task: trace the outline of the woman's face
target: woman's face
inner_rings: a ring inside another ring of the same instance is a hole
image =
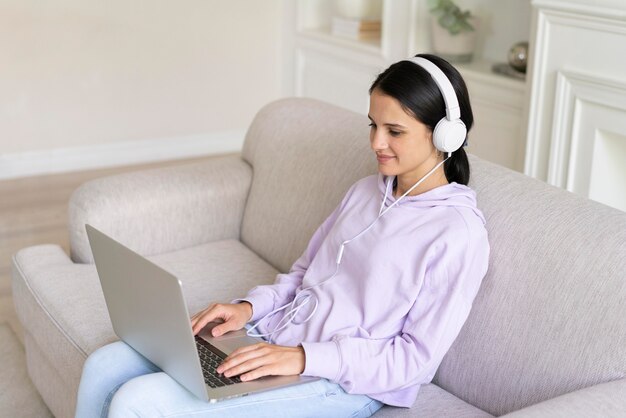
[[[372,150],[376,153],[378,161],[378,169],[381,174],[388,176],[394,175],[398,176],[419,177],[424,174],[425,167],[432,168],[432,163],[424,164],[428,160],[438,158],[437,151],[432,142],[432,132],[427,126],[405,112],[396,99],[386,95],[376,88],[370,96],[369,117],[371,121],[370,128],[370,142]]]

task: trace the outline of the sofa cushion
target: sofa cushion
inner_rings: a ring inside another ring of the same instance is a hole
[[[592,386],[551,399],[505,415],[502,418],[588,418],[592,417],[611,418],[624,418],[626,414],[626,379],[622,379]]]
[[[19,317],[26,330],[40,347],[45,348],[47,356],[68,385],[72,386],[75,394],[85,357],[100,346],[117,339],[113,332],[94,264],[73,264],[60,247],[53,245],[44,245],[27,248],[17,253],[14,258],[14,298]],[[153,262],[177,276],[183,282],[183,292],[191,313],[196,312],[213,301],[228,302],[234,298],[243,296],[252,286],[273,282],[277,272],[237,240],[224,240],[150,257]]]
[[[469,185],[476,190],[478,205],[485,215],[491,248],[490,265],[467,322],[439,368],[433,382],[470,403],[496,416],[598,383],[626,377],[626,279],[626,213],[614,209],[477,158],[471,156],[472,178]]]
[[[492,417],[494,416],[473,406],[458,398],[434,384],[428,384],[421,387],[415,404],[410,408],[400,408],[388,406],[384,406],[375,414],[375,418],[475,418]]]

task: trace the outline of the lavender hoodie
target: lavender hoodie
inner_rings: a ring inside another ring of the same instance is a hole
[[[335,277],[321,285],[306,291],[316,295],[319,305],[308,323],[292,324],[272,336],[274,343],[287,346],[301,345],[305,349],[306,363],[303,375],[322,377],[339,384],[348,393],[365,394],[388,405],[410,407],[416,399],[420,385],[429,383],[467,318],[480,285],[488,267],[489,247],[484,217],[476,207],[475,191],[463,185],[451,183],[414,196],[407,196],[391,209],[365,234],[346,245],[342,261]],[[278,274],[274,284],[254,287],[244,299],[253,305],[252,321],[257,321],[273,310],[291,301],[300,290],[326,279],[335,272],[337,252],[341,243],[362,231],[378,216],[387,181],[392,179],[379,174],[361,179],[351,186],[342,201],[313,235],[306,249],[287,274]],[[257,330],[263,333],[272,331],[284,314],[284,310],[262,321]],[[314,306],[310,302],[295,318],[299,322],[306,318]],[[386,207],[395,201],[394,196],[387,196]]]

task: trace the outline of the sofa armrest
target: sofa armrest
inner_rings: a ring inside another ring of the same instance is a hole
[[[82,185],[72,194],[69,204],[69,230],[72,261],[82,263],[94,263],[84,226],[88,223],[141,254],[152,255],[184,248],[212,241],[239,237],[244,208],[252,178],[252,168],[238,155],[212,158],[205,162],[132,172],[93,180]]]
[[[611,418],[626,417],[626,378],[614,381],[599,384],[562,395],[502,416],[508,418],[580,418],[591,418],[596,417]]]

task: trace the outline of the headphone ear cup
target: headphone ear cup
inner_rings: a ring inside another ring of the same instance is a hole
[[[465,141],[467,133],[466,127],[463,121],[459,119],[450,120],[443,118],[437,123],[433,132],[433,142],[435,147],[442,152],[453,152],[460,148]]]

